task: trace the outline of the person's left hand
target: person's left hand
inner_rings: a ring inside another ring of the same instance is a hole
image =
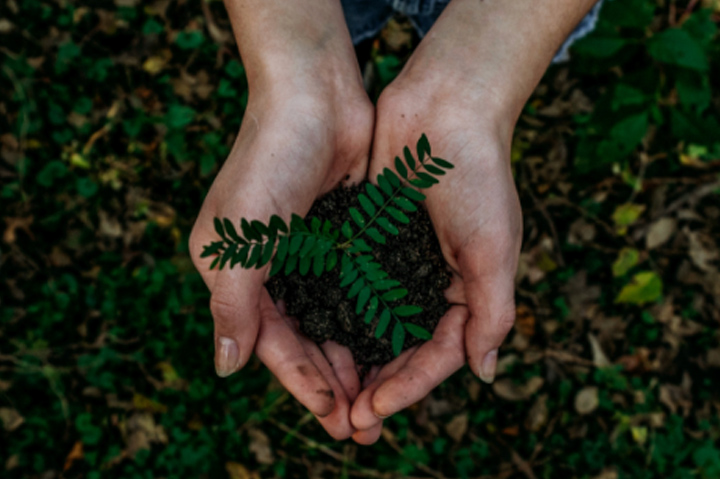
[[[510,149],[514,119],[492,114],[491,101],[478,104],[437,84],[429,89],[402,76],[381,95],[378,104],[373,154],[371,159],[369,179],[373,181],[385,166],[393,170],[394,156],[402,156],[402,148],[408,144],[412,149],[423,132],[429,138],[433,155],[447,160],[456,165],[436,185],[422,192],[427,195],[426,205],[434,226],[445,258],[453,274],[453,282],[445,294],[452,306],[440,320],[432,340],[408,350],[379,370],[358,396],[351,411],[352,424],[358,431],[352,436],[357,443],[370,444],[377,440],[381,432],[382,419],[420,400],[467,361],[475,374],[488,383],[493,382],[499,346],[513,325],[515,317],[514,280],[521,243],[522,217],[510,164]]]

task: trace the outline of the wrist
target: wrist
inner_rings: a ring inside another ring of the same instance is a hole
[[[350,84],[362,86],[361,76],[350,37],[339,0],[298,0],[291,2],[280,0],[226,0],[225,4],[230,18],[237,43],[247,74],[248,82],[251,92],[270,86],[294,85],[298,83],[305,89],[317,83],[325,88],[337,84]]]

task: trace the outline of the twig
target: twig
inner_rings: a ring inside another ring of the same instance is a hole
[[[305,443],[309,448],[318,450],[338,461],[342,463],[347,462],[344,456],[326,446],[320,444],[314,440],[305,436],[286,425],[270,417],[269,416],[266,420],[286,433]]]
[[[686,203],[696,203],[704,197],[714,193],[716,190],[720,189],[720,179],[719,181],[701,186],[697,189],[690,192],[684,195],[670,204],[667,208],[657,215],[657,217],[663,217],[678,210]]]
[[[513,463],[519,471],[525,475],[527,479],[537,479],[537,478],[532,470],[532,466],[529,462],[524,460],[517,451],[513,448],[504,440],[500,436],[496,436],[496,440],[511,452],[511,458]]]
[[[399,477],[395,474],[391,473],[383,473],[379,471],[370,469],[356,470],[346,470],[333,465],[324,462],[323,469],[334,474],[334,477],[343,477],[343,472],[344,473],[350,476],[361,477],[372,477],[384,479],[389,479]],[[278,451],[278,455],[294,463],[303,465],[307,467],[307,464],[305,460],[295,457],[283,451]],[[410,479],[412,478],[406,477],[403,479]]]
[[[690,17],[694,9],[697,5],[699,1],[700,0],[690,0],[681,17],[677,22],[680,26],[681,25]]]
[[[591,360],[580,357],[572,354],[565,351],[559,350],[546,349],[544,352],[545,357],[552,358],[564,363],[572,363],[579,364],[585,366],[595,367],[595,363]]]

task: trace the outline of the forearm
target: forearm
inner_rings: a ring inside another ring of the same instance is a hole
[[[448,83],[462,90],[456,92],[470,101],[479,101],[487,107],[494,107],[515,119],[542,76],[560,45],[597,0],[453,0],[421,43],[403,73],[408,81]],[[472,98],[477,94],[482,98]]]
[[[250,89],[268,81],[279,84],[286,80],[297,80],[298,73],[309,78],[324,79],[337,83],[360,81],[359,70],[355,64],[353,49],[339,0],[294,0],[289,2],[284,0],[224,0],[243,62],[247,72]]]

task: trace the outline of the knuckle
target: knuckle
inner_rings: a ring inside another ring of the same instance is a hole
[[[211,296],[210,303],[210,309],[212,314],[216,321],[222,322],[231,320],[236,315],[238,310],[238,306],[233,298],[228,296],[227,294],[219,293],[215,293]]]
[[[502,311],[496,318],[496,323],[498,331],[504,335],[508,334],[513,327],[515,323],[516,317],[516,312],[514,304],[512,304]]]

